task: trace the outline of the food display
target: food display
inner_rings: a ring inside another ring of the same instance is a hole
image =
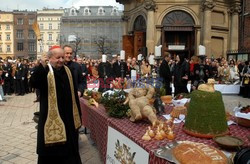
[[[140,120],[144,119],[148,119],[151,123],[153,126],[157,121],[158,120],[157,118],[155,109],[150,105],[149,100],[150,99],[154,96],[155,91],[153,87],[149,86],[147,87],[149,88],[134,88],[130,91],[126,100],[123,104],[127,104],[128,103],[131,110],[130,115],[130,121],[134,122]]]
[[[241,108],[240,112],[243,113],[250,113],[250,105],[248,105],[246,106]]]
[[[237,119],[237,123],[242,126],[246,127],[250,127],[250,105],[246,105],[248,106],[242,107],[241,106],[240,111],[236,112],[235,115]]]
[[[173,155],[179,163],[184,164],[226,164],[227,162],[227,158],[224,153],[219,150],[215,148],[202,143],[198,143],[189,141],[181,141],[177,146],[173,148]]]
[[[178,118],[180,114],[182,114],[186,116],[187,112],[187,110],[186,106],[177,106],[175,107],[174,107],[171,113],[170,112],[171,117],[176,118]]]
[[[152,139],[159,140],[167,139],[169,140],[173,140],[175,137],[175,135],[173,131],[174,126],[173,125],[173,120],[169,121],[164,122],[160,121],[155,125],[151,127],[149,126],[147,130],[146,129],[146,133],[142,136],[142,140],[144,140],[148,141]]]
[[[196,90],[191,93],[191,98],[187,112],[185,123],[183,130],[187,133],[191,135],[199,137],[212,138],[215,136],[220,135],[227,134],[228,132],[228,128],[225,109],[221,93],[219,91],[211,92],[209,92]]]
[[[240,138],[233,136],[226,135],[224,136],[218,136],[213,139],[220,147],[227,149],[237,149],[244,144],[244,141]]]
[[[179,100],[185,98],[190,98],[190,94],[186,93],[181,93],[177,94],[174,98],[174,100]]]
[[[165,96],[161,96],[162,103],[163,101],[165,104],[169,104],[172,103],[172,96],[171,95],[167,95]]]

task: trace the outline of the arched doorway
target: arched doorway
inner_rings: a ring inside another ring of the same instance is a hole
[[[169,13],[163,18],[162,25],[162,40],[163,50],[162,48],[163,53],[165,52],[169,52],[173,55],[175,56],[178,54],[185,54],[185,58],[189,58],[194,55],[195,39],[195,31],[194,26],[195,24],[193,19],[191,15],[184,11],[178,10],[176,10]]]
[[[134,22],[133,30],[134,36],[134,55],[132,56],[136,57],[139,54],[147,55],[145,50],[146,48],[146,22],[145,18],[141,15],[137,16]]]

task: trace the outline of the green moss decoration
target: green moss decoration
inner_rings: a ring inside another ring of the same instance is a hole
[[[106,94],[100,98],[100,103],[103,104],[109,116],[118,118],[122,118],[126,116],[127,110],[128,112],[129,107],[128,105],[124,105],[123,103],[125,100],[125,93],[121,91],[114,91],[116,92],[112,95]]]
[[[228,128],[225,109],[221,93],[218,91],[212,92],[214,93],[196,90],[191,93],[191,98],[190,103],[189,105],[184,129],[189,131],[192,133],[210,135],[216,136],[217,135],[223,134],[227,132]]]

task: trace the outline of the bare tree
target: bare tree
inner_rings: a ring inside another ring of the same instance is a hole
[[[102,54],[111,54],[113,53],[115,49],[113,45],[112,46],[112,41],[110,40],[105,36],[99,36],[99,37],[94,39],[94,43],[95,43],[98,49],[98,52]]]
[[[74,35],[71,35],[70,41],[69,38],[67,42],[66,39],[64,35],[61,36],[60,43],[62,46],[66,44],[70,44],[68,45],[72,46],[73,51],[74,55],[74,57],[76,57],[81,49],[82,47],[81,48],[81,43],[83,39],[78,33],[74,33]]]
[[[81,37],[80,38],[77,34],[76,39],[73,43],[73,51],[75,55],[75,58],[78,54],[78,53],[81,49],[81,44],[82,40]]]

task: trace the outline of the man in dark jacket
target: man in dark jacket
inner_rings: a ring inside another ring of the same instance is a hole
[[[124,72],[123,77],[127,76],[126,75],[127,69],[127,63],[123,61],[124,62],[121,62],[120,57],[119,55],[117,58],[117,61],[113,64],[113,68],[114,78],[118,78],[122,76],[121,72],[121,68],[123,65]]]
[[[82,58],[77,58],[77,63],[81,66],[82,72],[83,77],[84,89],[87,89],[87,80],[88,70],[86,66],[82,61]]]
[[[160,76],[163,80],[164,86],[166,91],[166,95],[172,95],[172,90],[170,86],[170,82],[172,81],[172,76],[170,71],[170,67],[169,64],[168,64],[171,59],[171,54],[169,53],[163,55],[163,60],[160,66]]]
[[[63,48],[65,54],[64,58],[65,56],[65,65],[69,67],[69,68],[73,70],[73,74],[75,81],[75,86],[77,87],[78,91],[78,95],[79,97],[82,96],[84,90],[84,86],[83,79],[82,70],[81,66],[77,63],[71,60],[73,59],[72,54],[73,56],[73,50],[71,46],[67,45],[66,44]]]
[[[16,94],[19,95],[24,95],[25,91],[24,85],[25,73],[24,67],[22,63],[21,64],[21,59],[17,59],[17,63],[16,70],[15,74],[14,79],[16,79]]]

